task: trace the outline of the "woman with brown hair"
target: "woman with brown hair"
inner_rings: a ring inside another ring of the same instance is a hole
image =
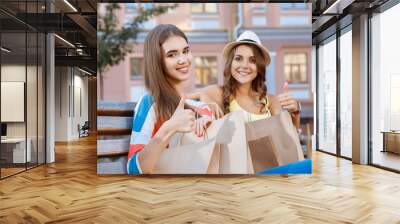
[[[202,129],[195,126],[204,125],[212,119],[212,110],[205,104],[185,99],[184,94],[184,82],[190,78],[191,73],[192,55],[185,34],[174,25],[166,24],[161,24],[150,31],[146,38],[144,46],[145,78],[145,85],[150,94],[141,98],[136,106],[130,145],[128,157],[127,170],[129,174],[152,173],[159,159],[161,154],[167,147],[171,137],[174,133],[181,132],[189,132]],[[202,117],[198,120],[195,119],[195,112]]]
[[[198,99],[210,103],[215,102],[224,110],[219,112],[224,114],[235,111],[242,111],[245,119],[248,122],[266,118],[280,113],[282,109],[288,110],[291,114],[294,125],[298,128],[300,124],[300,116],[299,118],[300,107],[298,103],[287,90],[287,82],[284,87],[285,92],[277,96],[269,95],[265,84],[265,68],[270,62],[270,58],[268,49],[262,45],[257,35],[251,31],[246,31],[239,36],[237,40],[226,45],[223,51],[224,57],[226,60],[224,71],[224,84],[222,87],[217,85],[212,85],[197,93],[191,94],[189,98]]]

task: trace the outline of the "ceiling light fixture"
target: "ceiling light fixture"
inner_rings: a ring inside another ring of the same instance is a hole
[[[74,45],[65,39],[60,36],[56,34],[53,35],[68,45],[74,48],[75,48],[75,45]]]
[[[0,48],[2,52],[3,51],[7,53],[10,53],[12,51],[6,48],[2,47]]]
[[[84,70],[78,67],[78,71],[79,70],[84,73],[90,76],[93,75],[87,71]]]
[[[69,2],[67,1],[69,0],[64,0],[64,3],[68,5],[74,12],[78,12],[78,10]]]
[[[327,14],[342,14],[344,9],[353,3],[356,0],[337,0],[325,10],[324,11],[322,14],[326,15]]]
[[[79,55],[83,55],[83,50],[79,48],[77,48],[76,51],[78,54]]]

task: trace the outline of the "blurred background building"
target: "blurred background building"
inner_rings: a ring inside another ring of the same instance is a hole
[[[225,62],[222,55],[223,46],[232,41],[245,30],[251,30],[257,33],[263,44],[271,51],[271,64],[267,66],[266,83],[269,94],[282,94],[285,80],[289,82],[289,90],[302,105],[302,110],[301,114],[302,124],[313,122],[313,107],[311,54],[312,50],[311,41],[311,4],[295,3],[274,4],[262,3],[248,3],[244,4],[226,3],[221,4],[213,3],[192,3],[190,4],[179,4],[173,9],[142,24],[145,32],[139,33],[137,40],[132,40],[133,48],[133,53],[127,55],[124,60],[117,65],[109,68],[104,75],[104,100],[121,101],[137,101],[145,92],[143,73],[144,73],[143,48],[145,38],[149,30],[162,23],[176,24],[188,37],[193,57],[194,74],[187,84],[187,92],[212,84],[223,84],[223,70]],[[143,10],[149,9],[167,3],[126,3],[121,5],[116,15],[121,26],[130,22]],[[105,4],[100,4],[99,13],[104,12]]]

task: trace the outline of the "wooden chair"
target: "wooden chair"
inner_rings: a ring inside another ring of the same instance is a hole
[[[132,121],[134,113],[135,103],[131,102],[98,102],[97,111],[98,136],[97,139],[97,174],[126,174],[127,172],[126,166],[132,126]]]
[[[90,136],[89,135],[89,129],[90,131],[89,121],[85,121],[85,123],[81,126],[82,125],[78,124],[78,132],[79,138],[84,137]]]

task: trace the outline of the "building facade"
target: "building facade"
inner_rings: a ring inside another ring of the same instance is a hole
[[[313,110],[313,98],[311,82],[311,4],[294,4],[290,3],[282,4],[254,3],[241,4],[233,3],[193,3],[191,4],[178,4],[177,7],[143,24],[143,28],[147,31],[159,24],[164,23],[174,24],[184,31],[188,37],[193,57],[194,74],[187,84],[187,92],[193,91],[210,84],[223,84],[223,71],[225,62],[222,55],[223,47],[245,30],[251,30],[257,33],[263,44],[270,50],[271,58],[271,64],[267,66],[266,83],[268,92],[275,95],[283,92],[284,81],[289,81],[289,90],[302,105],[302,115],[303,121],[312,122]],[[137,101],[145,92],[143,76],[143,45],[147,32],[139,34],[133,45],[133,53],[129,54],[119,65],[111,67],[104,75],[104,100],[131,101]],[[127,3],[120,5],[120,9],[116,15],[121,25],[133,20],[142,9],[146,9],[158,5],[153,3]]]

